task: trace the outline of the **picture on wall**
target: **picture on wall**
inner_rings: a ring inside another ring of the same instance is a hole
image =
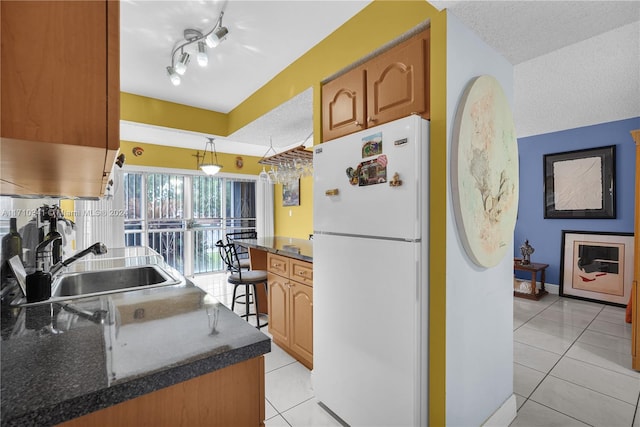
[[[616,217],[615,204],[615,145],[603,147],[544,155],[544,218],[563,218],[568,219],[591,218],[611,219]]]
[[[618,233],[583,231],[568,231],[563,229],[559,296],[571,297],[621,306],[625,306],[629,300],[633,278],[633,233]]]
[[[294,180],[283,184],[282,189],[283,206],[300,206],[300,180]]]

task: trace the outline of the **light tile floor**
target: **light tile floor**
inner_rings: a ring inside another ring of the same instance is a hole
[[[640,373],[631,369],[631,325],[624,322],[624,309],[605,305],[558,297],[550,294],[538,301],[514,298],[514,389],[519,413],[510,426],[575,426],[640,427],[640,414],[638,407],[640,392]],[[317,404],[311,385],[310,371],[272,342],[272,351],[265,356],[266,427],[341,426]],[[231,303],[232,287],[228,285],[224,274],[196,276],[192,281],[230,307]],[[236,305],[235,311],[242,315],[245,306]],[[268,335],[267,327],[261,330]]]
[[[615,426],[640,427],[640,414],[638,410],[640,391],[640,373],[631,369],[631,325],[625,322],[625,309],[617,307],[548,295],[538,301],[514,298],[514,391],[517,400],[518,414],[511,426]]]

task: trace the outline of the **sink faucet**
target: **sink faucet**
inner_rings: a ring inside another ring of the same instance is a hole
[[[92,252],[95,255],[101,255],[107,253],[107,247],[103,243],[97,242],[85,249],[75,254],[69,258],[54,265],[50,270],[50,274],[53,275],[57,272],[63,267],[65,267],[85,256]]]
[[[36,258],[36,266],[38,270],[43,271],[47,270],[47,268],[51,263],[51,253],[50,256],[49,263],[46,263],[44,253],[48,246],[53,244],[57,242],[61,244],[62,242],[62,237],[60,236],[52,237],[48,235],[45,239],[36,246],[35,250]]]

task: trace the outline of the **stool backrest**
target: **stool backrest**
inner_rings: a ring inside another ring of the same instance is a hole
[[[240,278],[242,277],[242,270],[240,266],[238,255],[234,244],[230,243],[225,244],[222,240],[218,240],[215,245],[219,250],[220,256],[226,267],[227,271],[239,274]]]
[[[239,231],[226,234],[226,238],[227,244],[234,244],[236,253],[238,259],[244,259],[249,258],[249,252],[247,248],[243,246],[233,243],[233,239],[257,239],[257,232],[254,230],[247,230],[243,231]]]

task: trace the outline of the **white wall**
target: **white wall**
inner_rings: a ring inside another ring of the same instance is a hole
[[[466,255],[455,223],[450,172],[451,168],[448,164],[447,184],[448,192],[446,267],[447,271],[446,343],[446,419],[449,426],[480,426],[506,401],[513,395],[513,332],[512,265],[513,241],[507,251],[507,255],[499,265],[488,269],[477,267]],[[492,75],[500,82],[508,99],[513,107],[513,66],[467,28],[449,11],[447,29],[447,119],[449,126],[447,133],[448,159],[452,159],[451,152],[454,119],[462,93],[471,79],[482,74]]]
[[[515,106],[514,117],[518,137],[530,136],[640,116],[640,22],[636,22],[517,65],[514,69]]]

